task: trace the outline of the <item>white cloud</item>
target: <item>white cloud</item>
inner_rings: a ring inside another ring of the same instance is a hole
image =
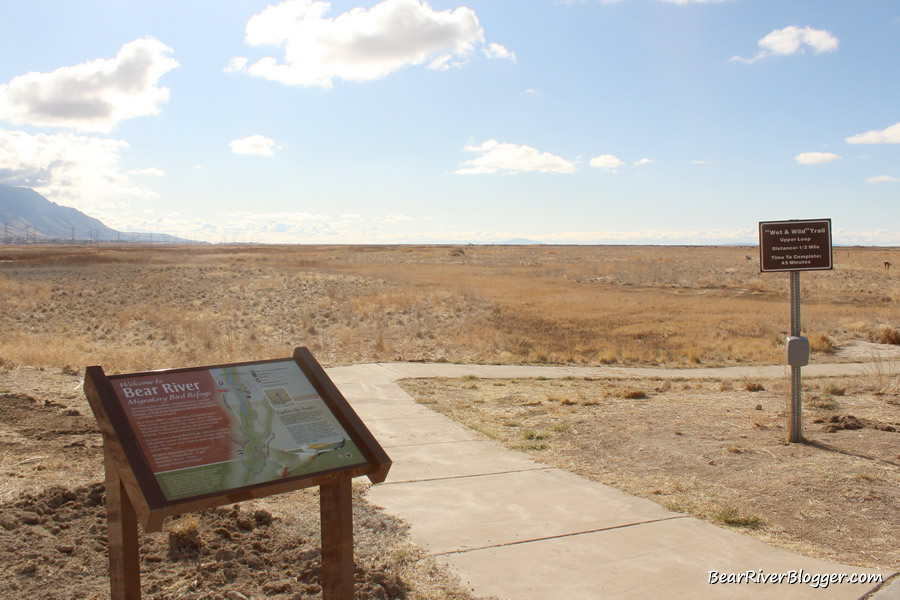
[[[276,46],[285,48],[283,60],[268,56],[250,64],[242,58],[232,59],[229,70],[246,70],[249,74],[290,85],[332,87],[334,78],[352,81],[366,81],[380,79],[401,68],[428,63],[432,69],[441,70],[462,64],[477,45],[484,43],[484,34],[474,11],[466,7],[437,11],[421,0],[385,0],[370,9],[354,8],[333,18],[325,18],[331,3],[317,0],[289,0],[269,7],[249,19],[246,28],[246,43],[253,46]],[[501,46],[491,52],[505,51],[511,53]]]
[[[17,125],[27,124],[42,127],[63,127],[85,132],[110,132],[123,120],[142,116],[155,115],[160,112],[160,104],[168,100],[170,90],[156,85],[161,76],[180,65],[168,55],[172,49],[151,37],[124,44],[114,59],[99,59],[73,66],[63,67],[49,73],[33,72],[13,78],[8,84],[0,85],[0,118]]]
[[[128,175],[137,175],[142,176],[161,177],[165,175],[163,170],[155,168],[143,168],[141,169],[133,169],[127,172]]]
[[[775,30],[760,40],[758,44],[762,49],[773,54],[784,55],[791,55],[808,48],[812,49],[815,53],[832,52],[838,50],[839,40],[829,32],[825,30],[817,30],[810,27],[801,28],[790,26],[780,30]]]
[[[866,178],[864,182],[871,183],[889,183],[896,182],[900,181],[898,178],[887,175],[880,175],[882,176],[877,176]]]
[[[900,144],[900,122],[899,122],[883,130],[874,130],[848,137],[844,140],[849,144]]]
[[[569,244],[680,244],[714,244],[718,245],[729,244],[753,245],[758,243],[758,230],[754,228],[728,229],[711,229],[683,230],[651,229],[626,231],[570,231],[541,234],[529,234],[528,236],[548,243]],[[900,234],[895,230],[858,231],[836,228],[833,232],[834,245],[864,245],[893,246],[900,243]]]
[[[707,166],[711,164],[709,161],[703,160],[695,160],[691,161],[691,164],[701,166]]]
[[[604,243],[651,244],[719,244],[746,243],[758,236],[758,232],[750,227],[740,229],[707,229],[685,230],[649,229],[640,230],[620,231],[605,230],[599,231],[567,231],[550,233],[539,236],[541,240],[549,243],[570,244],[600,244]]]
[[[244,138],[232,140],[229,145],[233,154],[244,155],[273,156],[276,149],[283,149],[283,146],[277,145],[274,139],[263,136],[259,134],[255,134]]]
[[[191,232],[183,236],[215,242],[223,240],[228,241],[276,243],[293,243],[313,240],[333,242],[344,234],[340,227],[340,223],[328,215],[303,212],[235,212],[226,214],[216,220],[196,219],[169,220],[158,225],[160,229],[184,232]]]
[[[133,185],[119,169],[120,153],[128,147],[126,141],[69,134],[31,134],[21,131],[0,130],[0,182],[34,189],[52,201],[77,208],[99,218],[104,211],[110,211],[127,197],[148,200],[158,198],[157,194],[148,189]]]
[[[246,70],[246,67],[249,61],[249,59],[245,57],[235,57],[230,60],[229,63],[224,70],[226,73],[239,72]]]
[[[643,166],[651,164],[654,162],[652,159],[646,158],[642,158],[634,163],[634,166]]]
[[[451,54],[445,54],[435,57],[429,64],[427,69],[439,71],[445,71],[451,68],[457,68],[463,66],[464,62],[460,60],[454,60],[454,56]]]
[[[343,214],[337,217],[326,214],[296,211],[274,211],[266,212],[236,211],[231,213],[210,215],[206,214],[186,216],[173,213],[134,216],[129,219],[128,228],[133,230],[166,232],[182,237],[213,242],[308,243],[383,243],[421,241],[430,235],[418,230],[398,234],[393,224],[414,221],[411,217],[398,214],[365,218],[357,214]]]
[[[591,158],[589,165],[592,167],[596,167],[609,172],[616,172],[621,167],[625,165],[625,162],[613,155],[606,154]]]
[[[507,143],[500,143],[495,140],[491,139],[477,146],[467,145],[464,151],[480,153],[479,157],[463,162],[455,173],[460,174],[490,174],[500,172],[514,173],[523,172],[537,172],[572,173],[576,171],[574,163],[559,156],[548,153],[543,153],[530,146]]]
[[[825,164],[840,159],[840,156],[833,153],[817,152],[807,152],[805,153],[800,153],[794,157],[796,162],[803,165]]]
[[[510,60],[513,62],[517,61],[515,53],[509,50],[500,44],[491,42],[482,50],[485,56],[491,59],[505,59]]]
[[[232,241],[275,243],[372,244],[416,243],[421,244],[470,242],[491,244],[503,240],[526,238],[542,243],[571,244],[651,244],[668,245],[703,244],[716,245],[731,244],[754,245],[759,241],[757,228],[677,230],[652,229],[625,231],[574,231],[546,232],[511,230],[456,230],[400,232],[388,227],[381,228],[364,223],[351,228],[325,215],[315,215],[307,213],[275,213],[259,215],[248,213],[234,213],[224,219],[178,218],[168,214],[163,217],[147,218],[145,226],[139,225],[137,219],[128,229],[165,232],[193,239],[203,239],[211,242]],[[896,230],[855,231],[837,228],[833,232],[835,245],[862,245],[893,246],[900,245],[900,236]]]
[[[759,52],[753,58],[745,58],[736,55],[730,60],[747,63],[753,63],[771,56],[786,56],[798,53],[804,53],[806,49],[810,49],[817,54],[836,51],[839,45],[839,39],[826,30],[817,30],[810,27],[801,28],[794,26],[789,26],[782,29],[774,30],[758,41]]]

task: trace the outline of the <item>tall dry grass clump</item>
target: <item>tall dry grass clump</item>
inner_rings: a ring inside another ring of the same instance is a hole
[[[881,325],[871,336],[872,341],[883,344],[900,345],[900,330],[899,330],[887,325]]]

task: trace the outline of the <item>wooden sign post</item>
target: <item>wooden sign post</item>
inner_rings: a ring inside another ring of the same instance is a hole
[[[139,600],[141,596],[138,522],[146,532],[160,531],[167,517],[319,485],[322,540],[323,599],[328,600],[353,600],[352,478],[365,475],[375,484],[384,481],[392,464],[388,456],[306,348],[297,348],[291,358],[107,376],[99,365],[86,368],[84,390],[104,438],[111,594],[112,600]]]
[[[791,330],[789,341],[801,337],[800,271],[831,270],[833,266],[831,219],[759,222],[760,272],[790,272]],[[807,361],[788,359],[791,366],[791,407],[788,423],[788,440],[793,443],[802,442],[801,365],[808,363],[808,343],[807,339]],[[788,345],[788,356],[792,354]]]

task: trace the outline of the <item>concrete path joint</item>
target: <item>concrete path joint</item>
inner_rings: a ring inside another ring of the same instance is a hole
[[[511,546],[531,543],[599,533],[620,529],[679,519],[689,518],[686,514],[658,519],[648,520],[589,530],[535,538],[479,547],[462,549],[436,553],[435,556],[446,556],[456,554],[461,554],[476,551],[507,547]]]

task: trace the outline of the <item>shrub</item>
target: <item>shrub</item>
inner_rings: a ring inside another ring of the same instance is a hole
[[[825,389],[825,393],[834,396],[844,396],[846,392],[846,388],[838,386],[834,384],[829,384]]]
[[[751,392],[755,392],[764,391],[765,389],[761,383],[749,380],[750,379],[745,379],[743,383],[744,390]]]
[[[826,393],[822,396],[811,396],[807,401],[808,404],[814,408],[826,410],[834,410],[838,408],[838,403],[832,395]]]
[[[198,518],[192,514],[185,514],[180,519],[169,527],[168,534],[168,552],[170,557],[175,558],[191,556],[197,555],[203,545],[200,535]]]
[[[900,331],[889,326],[881,326],[877,332],[871,336],[873,342],[884,344],[900,345]]]
[[[736,527],[753,528],[760,528],[764,525],[764,521],[760,516],[749,514],[743,514],[738,510],[732,507],[725,507],[719,511],[714,515],[714,519],[722,524]]]
[[[831,353],[835,351],[835,345],[834,340],[825,334],[815,334],[809,338],[810,342],[810,348],[811,352],[827,353]]]

